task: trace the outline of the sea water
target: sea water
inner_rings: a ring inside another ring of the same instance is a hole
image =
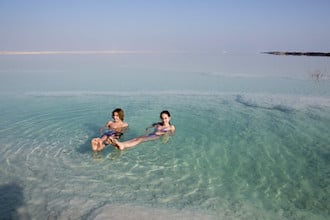
[[[0,106],[0,219],[15,219],[328,219],[330,207],[330,134],[330,59],[320,57],[293,57],[258,54],[147,54],[129,55],[78,55],[0,56]],[[134,148],[122,152],[110,146],[97,155],[92,155],[90,142],[93,137],[99,136],[99,130],[111,116],[111,111],[119,106],[125,110],[125,119],[129,124],[129,129],[121,140],[126,140],[144,134],[145,128],[153,122],[159,121],[159,113],[166,108],[172,113],[172,122],[176,127],[176,134],[165,143],[161,140],[142,143]],[[320,77],[315,77],[315,73],[321,73]]]

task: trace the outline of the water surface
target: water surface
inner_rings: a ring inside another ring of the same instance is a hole
[[[67,218],[80,219],[132,218],[136,216],[143,218],[168,219],[327,219],[329,215],[329,183],[330,139],[328,133],[330,126],[330,84],[327,71],[330,67],[328,59],[304,57],[281,57],[265,55],[178,55],[118,56],[0,56],[1,69],[0,162],[0,185],[3,199],[9,202],[1,204],[1,216],[25,219]],[[91,156],[90,139],[98,135],[98,130],[110,117],[111,111],[117,107],[124,108],[130,128],[123,140],[143,134],[145,127],[158,119],[160,110],[167,109],[172,113],[172,123],[176,125],[177,134],[165,144],[160,141],[146,142],[132,149],[121,152],[109,146],[97,157]],[[324,78],[317,80],[310,75],[317,70],[324,72]]]

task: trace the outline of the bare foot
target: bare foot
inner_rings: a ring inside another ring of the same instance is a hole
[[[100,151],[104,149],[105,145],[101,139],[99,138],[97,141],[97,151]]]
[[[124,150],[125,146],[120,142],[116,139],[111,137],[108,139],[111,139],[112,144],[118,148],[118,149],[123,150]]]
[[[106,145],[113,144],[112,139],[112,137],[109,137],[104,143],[108,144]]]
[[[91,142],[92,150],[93,151],[97,151],[98,149],[98,139],[100,138],[93,138]]]

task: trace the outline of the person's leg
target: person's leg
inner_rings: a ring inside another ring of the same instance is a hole
[[[117,146],[120,150],[124,150],[124,149],[133,147],[143,142],[148,141],[159,139],[160,136],[152,135],[150,136],[141,136],[124,142],[120,142],[116,139],[110,138],[111,139],[113,144]]]
[[[104,142],[102,138],[93,138],[91,142],[92,150],[93,151],[99,151],[103,150],[105,146]]]
[[[108,138],[104,141],[102,142],[107,145],[112,144],[112,138],[116,138],[114,137],[111,138],[111,135],[110,137],[106,137]]]
[[[97,151],[98,147],[98,142],[99,138],[93,138],[91,142],[92,150],[93,151]]]
[[[105,135],[102,135],[100,139],[100,141],[105,142],[106,142],[109,136]]]
[[[102,151],[105,147],[106,146],[104,142],[103,143],[102,139],[99,139],[97,145],[97,151]]]
[[[141,137],[137,137],[139,138],[135,138],[124,142],[119,142],[118,140],[114,139],[112,139],[112,143],[117,146],[120,150],[124,150],[124,149],[133,147],[137,145],[143,141],[143,138]]]

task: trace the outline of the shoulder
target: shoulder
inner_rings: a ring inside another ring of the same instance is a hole
[[[113,124],[114,124],[114,122],[110,120],[110,121],[107,122],[108,127],[109,126]]]
[[[129,126],[127,122],[123,122],[122,125],[123,128],[125,128]]]
[[[170,128],[172,132],[175,131],[175,126],[173,125],[171,125]]]

